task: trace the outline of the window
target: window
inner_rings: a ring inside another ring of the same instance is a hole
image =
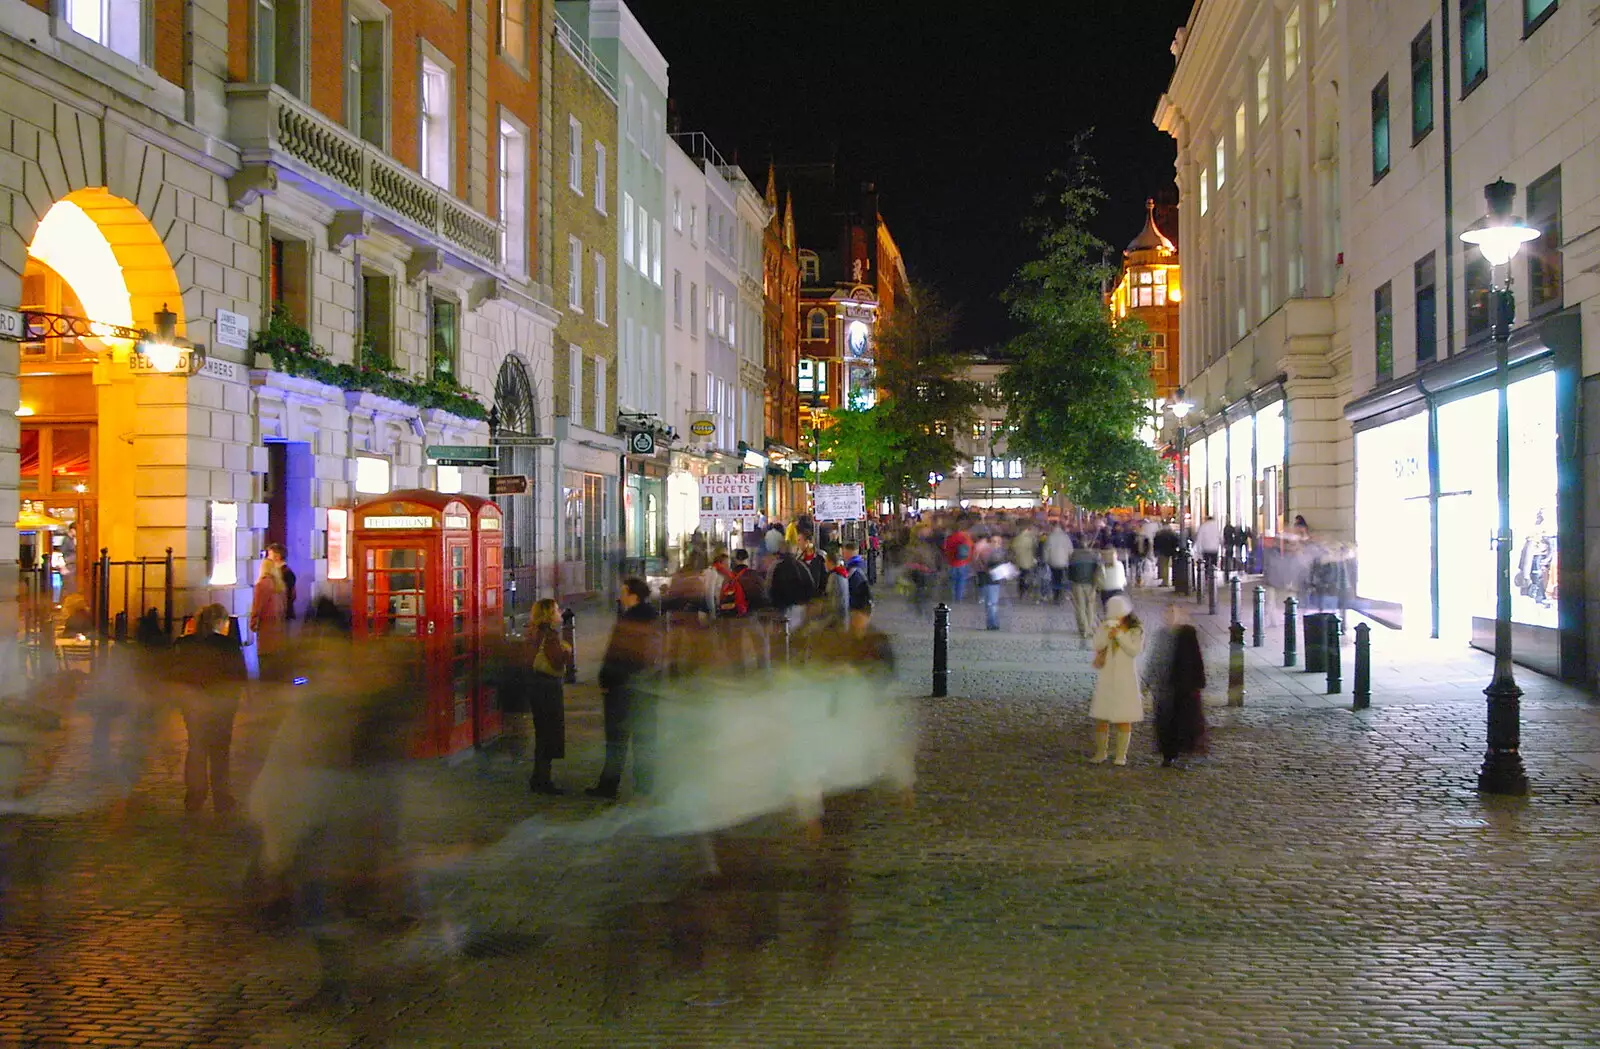
[[[144,15],[143,0],[69,0],[65,5],[66,21],[73,31],[105,47],[135,63],[144,64],[143,31]]]
[[[1558,6],[1558,0],[1523,0],[1523,12],[1524,38],[1530,35],[1554,13]]]
[[[807,339],[827,339],[828,331],[827,316],[825,311],[821,309],[814,309],[809,312],[807,319]]]
[[[578,346],[569,344],[569,356],[568,363],[569,373],[567,414],[570,420],[581,423],[583,413],[582,408],[584,358],[581,350]]]
[[[1219,190],[1226,182],[1226,163],[1225,138],[1219,137],[1216,142],[1215,147],[1216,186]]]
[[[691,204],[689,214],[688,234],[691,243],[695,243],[697,238],[698,210],[698,206]]]
[[[574,116],[569,115],[568,174],[568,183],[571,190],[581,195],[583,191],[582,184],[583,175],[582,168],[582,123]]]
[[[621,242],[624,261],[627,265],[635,266],[634,236],[633,232],[634,214],[632,199],[630,194],[623,192],[621,196],[621,219],[622,223]]]
[[[526,129],[502,117],[499,126],[498,164],[498,196],[500,204],[501,232],[501,255],[507,269],[516,275],[525,275],[527,270],[528,227],[527,220],[528,184],[527,175],[527,140]]]
[[[987,433],[987,428],[984,421],[979,420],[972,423],[972,435],[974,439],[981,440],[985,438]]]
[[[605,424],[607,401],[607,365],[604,358],[597,356],[593,358],[594,376],[594,392],[593,427],[596,431],[605,432],[609,429]]]
[[[1472,343],[1486,337],[1489,332],[1491,267],[1479,251],[1469,250],[1464,265],[1464,281],[1467,343]]]
[[[672,279],[672,300],[673,322],[676,327],[682,328],[682,272],[674,269]]]
[[[672,215],[672,225],[675,232],[683,232],[683,215],[681,191],[675,189],[673,192]]]
[[[1318,0],[1318,21],[1319,25],[1326,23],[1336,9],[1337,5],[1337,0]]]
[[[419,166],[422,177],[448,190],[451,182],[451,107],[449,74],[441,64],[426,56],[421,59],[421,77]]]
[[[346,75],[345,118],[347,127],[360,138],[380,148],[388,148],[388,58],[387,23],[383,19],[366,17],[352,8],[346,30]]]
[[[636,204],[636,212],[634,230],[636,237],[636,250],[639,272],[648,278],[650,271],[648,236],[649,232],[649,219],[647,211],[642,204]]]
[[[1008,464],[1008,471],[1010,479],[1020,479],[1023,475],[1023,462],[1019,459],[1011,459]]]
[[[1235,128],[1234,147],[1236,159],[1246,154],[1246,127],[1247,123],[1246,106],[1241,102],[1236,109],[1235,116]]]
[[[1539,231],[1539,237],[1526,245],[1528,264],[1528,294],[1530,317],[1562,308],[1563,301],[1563,272],[1561,246],[1561,171],[1558,167],[1529,185],[1526,194],[1527,222]]]
[[[820,279],[820,262],[817,255],[807,252],[800,255],[801,280],[803,284],[816,284]]]
[[[581,241],[569,235],[568,296],[568,307],[576,311],[582,312],[582,301],[583,248]]]
[[[1390,171],[1390,139],[1388,79],[1386,74],[1371,91],[1371,152],[1373,181],[1377,182]]]
[[[522,66],[527,67],[527,0],[502,0],[500,7],[499,32],[499,45],[500,53]]]
[[[1419,366],[1435,360],[1437,353],[1437,301],[1434,253],[1430,253],[1414,264],[1416,361]]]
[[[698,307],[698,284],[691,281],[689,290],[688,313],[691,337],[697,337],[699,328]]]
[[[1467,95],[1487,76],[1487,31],[1486,0],[1460,0],[1460,53],[1462,88],[1462,98]]]
[[[272,236],[268,240],[266,288],[269,302],[275,307],[281,307],[298,324],[309,328],[310,308],[310,258],[309,245],[304,241]]]
[[[798,363],[797,382],[798,393],[809,394],[822,391],[820,387],[813,387],[818,375],[822,370],[818,368],[818,363],[809,358],[801,357]]]
[[[603,326],[608,326],[608,266],[606,257],[596,251],[594,255],[594,308],[596,321]]]
[[[1270,55],[1262,59],[1256,71],[1256,116],[1258,124],[1266,122],[1270,114],[1271,76],[1270,63]]]
[[[637,128],[632,118],[634,103],[634,86],[631,78],[625,75],[623,79],[624,86],[622,103],[619,107],[619,116],[625,137],[630,141],[636,141]]]
[[[983,477],[987,475],[987,465],[988,461],[985,456],[975,456],[972,461],[972,472],[975,477]]]
[[[435,297],[431,301],[431,348],[430,375],[434,377],[455,377],[458,373],[458,309],[458,304],[452,300]]]
[[[657,219],[651,219],[651,248],[652,252],[651,273],[652,280],[657,287],[661,287],[663,270],[662,263],[662,229],[661,222]]]
[[[1283,36],[1284,52],[1284,74],[1286,79],[1294,75],[1298,68],[1301,47],[1300,16],[1298,5],[1290,8],[1285,20]]]
[[[1198,184],[1198,197],[1199,211],[1202,216],[1206,215],[1208,211],[1208,193],[1209,173],[1208,169],[1201,169]]]
[[[1168,366],[1167,359],[1167,351],[1164,349],[1154,349],[1151,355],[1151,365],[1153,370],[1157,372],[1162,372],[1166,371]]]
[[[599,142],[594,142],[595,164],[594,189],[594,204],[596,211],[602,214],[607,214],[608,205],[607,176],[607,151],[605,145]]]
[[[1374,291],[1374,319],[1375,373],[1377,382],[1385,382],[1393,377],[1393,309],[1391,284],[1387,282]]]
[[[303,77],[304,61],[301,0],[256,0],[253,30],[255,81],[260,84],[275,84],[297,97],[303,97]]]
[[[392,320],[392,279],[389,275],[375,272],[362,272],[362,295],[361,338],[364,356],[368,351],[383,361],[393,361]]]
[[[1434,126],[1433,103],[1431,21],[1412,41],[1410,50],[1411,68],[1411,105],[1413,145],[1422,139]]]

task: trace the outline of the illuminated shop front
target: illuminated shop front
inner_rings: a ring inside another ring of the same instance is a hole
[[[1185,470],[1190,525],[1214,517],[1222,524],[1247,527],[1258,537],[1274,537],[1285,531],[1285,418],[1283,401],[1274,389],[1244,400],[1217,415],[1186,427],[1185,443],[1188,460]]]
[[[1383,388],[1346,409],[1355,424],[1357,604],[1375,618],[1406,631],[1441,637],[1491,650],[1495,604],[1497,498],[1495,461],[1497,400],[1490,356],[1463,353],[1401,389]],[[1583,664],[1582,497],[1577,442],[1561,438],[1576,431],[1576,318],[1558,317],[1519,335],[1512,354],[1517,360],[1508,386],[1513,647],[1518,661],[1548,673],[1580,678]],[[1547,348],[1565,342],[1575,363],[1571,372],[1564,370],[1566,354]]]

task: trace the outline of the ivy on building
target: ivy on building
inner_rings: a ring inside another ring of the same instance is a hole
[[[439,409],[467,419],[484,420],[488,414],[487,407],[448,373],[437,369],[431,376],[408,378],[389,357],[377,349],[369,335],[363,337],[355,363],[334,362],[282,306],[273,306],[266,325],[251,336],[251,351],[269,356],[273,369],[288,375],[306,378],[350,392],[368,392],[423,409]]]

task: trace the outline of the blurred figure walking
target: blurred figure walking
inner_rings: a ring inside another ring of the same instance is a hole
[[[532,720],[534,739],[534,769],[528,786],[531,792],[548,795],[560,795],[565,792],[554,784],[552,777],[553,760],[564,758],[564,675],[572,657],[571,649],[562,639],[560,629],[560,610],[556,600],[547,598],[539,600],[532,608],[527,633],[530,669],[527,679],[527,701]]]
[[[1095,654],[1094,665],[1099,672],[1089,710],[1094,721],[1095,751],[1091,759],[1092,763],[1103,763],[1108,755],[1108,744],[1112,727],[1116,729],[1114,765],[1126,765],[1132,723],[1143,720],[1143,704],[1137,661],[1144,644],[1143,628],[1128,597],[1119,594],[1108,601],[1104,620],[1097,630],[1092,645]]]
[[[1062,603],[1068,584],[1068,569],[1075,553],[1073,541],[1058,520],[1045,540],[1045,561],[1050,570],[1053,601],[1058,605]],[[1086,628],[1080,626],[1080,634],[1086,633]]]
[[[1195,628],[1188,623],[1182,606],[1174,604],[1167,607],[1165,628],[1158,634],[1147,658],[1145,679],[1153,693],[1156,741],[1165,767],[1171,766],[1180,754],[1204,752],[1206,732],[1202,695],[1206,680],[1203,656]]]
[[[282,562],[269,554],[261,560],[257,579],[254,587],[249,625],[256,641],[260,678],[274,682],[282,677],[282,651],[285,639],[287,607],[287,592],[282,573]]]
[[[657,663],[657,612],[650,600],[649,585],[636,576],[624,579],[619,602],[623,610],[614,627],[598,676],[602,691],[606,758],[598,783],[585,792],[591,796],[615,800],[631,743],[633,751],[633,780],[636,792],[647,793],[649,785],[648,726],[649,712],[643,709],[642,678],[654,670]]]
[[[220,604],[209,604],[195,616],[194,632],[180,638],[174,648],[172,675],[188,740],[185,764],[185,810],[190,813],[200,813],[209,794],[215,811],[221,816],[235,810],[236,802],[231,789],[230,760],[234,720],[249,677],[239,639],[232,635],[229,612]]]

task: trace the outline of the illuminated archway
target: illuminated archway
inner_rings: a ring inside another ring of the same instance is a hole
[[[155,328],[155,313],[165,307],[178,314],[178,335],[185,334],[182,297],[174,267],[158,232],[136,205],[101,188],[85,188],[62,197],[40,219],[27,254],[49,268],[66,283],[90,320],[150,330]]]

